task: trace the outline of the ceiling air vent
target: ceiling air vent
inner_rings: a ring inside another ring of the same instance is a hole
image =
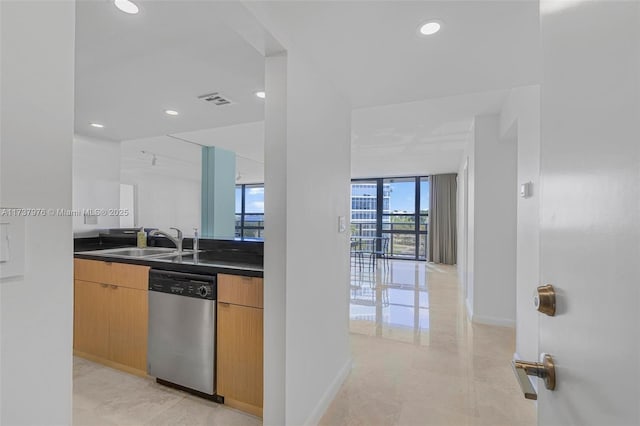
[[[197,98],[211,103],[212,103],[218,106],[228,105],[234,103],[229,98],[218,92],[214,92],[212,93],[200,96]]]

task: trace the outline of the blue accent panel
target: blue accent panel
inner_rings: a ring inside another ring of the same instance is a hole
[[[209,206],[209,183],[211,179],[209,175],[209,164],[212,163],[215,155],[215,151],[209,147],[202,147],[202,159],[201,200],[201,237],[210,237],[213,233],[213,218],[209,215],[209,211],[214,212]]]
[[[215,147],[202,147],[202,210],[201,215],[202,225],[201,236],[209,238],[233,238],[235,234],[235,178],[236,174],[235,165],[235,153]]]

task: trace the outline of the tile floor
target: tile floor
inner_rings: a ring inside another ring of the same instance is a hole
[[[467,320],[454,267],[407,261],[391,261],[387,269],[352,271],[351,299],[351,319],[353,370],[320,423],[326,426],[430,426],[533,426],[536,422],[534,403],[523,399],[510,367],[510,362],[514,349],[514,332],[509,328],[471,325]],[[76,357],[74,361],[74,426],[95,425],[190,425],[248,426],[261,424],[260,420],[229,408],[157,384],[152,380],[129,375]]]
[[[397,260],[391,261],[388,268],[377,267],[376,272],[352,270],[351,301],[351,319],[353,370],[321,421],[321,425],[354,425],[441,426],[532,426],[536,424],[535,403],[523,398],[510,366],[515,338],[513,328],[473,325],[468,322],[455,267]]]
[[[73,426],[111,426],[115,425],[122,426],[147,425],[160,426],[194,426],[198,425],[243,426],[262,425],[261,420],[230,408],[157,384],[153,379],[138,377],[79,358],[74,358]]]

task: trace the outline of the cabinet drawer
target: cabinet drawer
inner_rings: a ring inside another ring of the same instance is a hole
[[[218,301],[233,304],[259,308],[263,308],[263,279],[261,278],[236,275],[218,274]]]
[[[111,263],[111,279],[110,283],[118,286],[141,290],[148,290],[148,276],[150,268],[146,266],[125,264],[121,263]]]
[[[100,283],[111,283],[111,263],[107,262],[82,259],[74,259],[74,279],[84,281]]]
[[[125,264],[121,263],[100,261],[83,259],[74,259],[74,279],[84,281],[108,284],[142,290],[148,290],[148,277],[149,267],[145,266]]]

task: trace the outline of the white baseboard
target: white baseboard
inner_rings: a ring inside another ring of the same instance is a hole
[[[473,323],[487,325],[491,325],[515,328],[516,323],[515,320],[474,314],[472,304],[469,299],[465,299],[465,305],[468,319]]]
[[[304,424],[308,426],[314,426],[318,425],[322,417],[335,397],[348,376],[352,368],[352,360],[350,357],[349,359],[340,370],[320,400],[307,419]]]
[[[478,324],[499,326],[515,328],[515,320],[511,319],[479,315],[472,315],[472,322]]]

